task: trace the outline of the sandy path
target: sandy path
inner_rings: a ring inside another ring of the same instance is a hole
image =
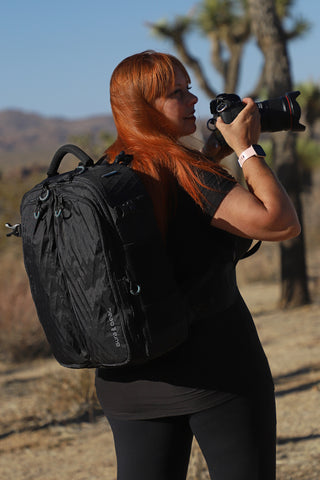
[[[104,418],[99,416],[95,423],[89,423],[80,418],[77,396],[73,402],[70,389],[77,382],[83,382],[83,373],[63,369],[53,359],[23,366],[0,365],[0,402],[1,406],[0,433],[0,478],[8,480],[115,480],[115,460],[111,433]],[[274,307],[278,288],[274,285],[255,285],[243,287],[243,293],[253,313],[258,330],[271,365],[276,384],[278,417],[278,480],[320,480],[320,305],[316,304],[291,311],[279,312]],[[187,480],[204,480],[208,478],[201,456],[195,444]]]

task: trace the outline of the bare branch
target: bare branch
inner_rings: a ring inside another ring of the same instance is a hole
[[[204,71],[199,61],[191,53],[186,46],[185,37],[191,24],[184,23],[180,22],[176,22],[171,26],[167,23],[163,22],[154,24],[150,23],[148,25],[155,33],[169,39],[173,44],[182,62],[192,70],[199,85],[203,92],[210,98],[215,98],[216,93],[206,78]]]

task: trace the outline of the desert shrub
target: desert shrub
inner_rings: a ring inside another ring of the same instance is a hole
[[[23,169],[13,170],[8,174],[0,179],[0,262],[1,267],[0,288],[0,354],[2,360],[21,362],[34,358],[50,355],[50,349],[38,320],[29,287],[27,276],[24,268],[21,239],[14,237],[7,237],[8,229],[4,228],[7,222],[14,224],[20,221],[19,207],[23,194],[39,181],[43,175],[38,168],[27,170]]]
[[[24,268],[21,254],[15,247],[12,251],[2,254],[0,258],[2,275],[0,279],[0,343],[1,359],[9,361],[21,362],[35,358],[50,355],[50,348],[39,323],[31,295],[27,278]]]
[[[95,390],[95,372],[91,369],[74,370],[60,367],[43,378],[41,382],[38,382],[37,391],[38,402],[44,406],[44,411],[45,417],[50,418],[52,422],[71,420],[75,421],[94,421],[96,417],[102,415],[101,407],[98,402]]]

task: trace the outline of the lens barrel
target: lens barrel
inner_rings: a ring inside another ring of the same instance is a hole
[[[291,130],[292,131],[305,131],[305,126],[299,123],[301,114],[301,110],[296,98],[300,93],[299,91],[296,91],[287,93],[283,96],[277,98],[256,103],[259,109],[261,117],[261,132],[274,132]]]

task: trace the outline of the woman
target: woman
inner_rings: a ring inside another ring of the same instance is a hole
[[[254,239],[274,241],[288,239],[299,234],[300,226],[294,209],[287,195],[256,147],[260,133],[260,118],[257,106],[250,97],[243,99],[246,106],[229,126],[218,119],[217,126],[229,146],[222,150],[211,136],[201,152],[184,147],[180,139],[195,132],[195,105],[198,99],[189,90],[190,78],[183,65],[174,56],[148,51],[127,58],[118,65],[111,78],[110,89],[111,104],[118,135],[117,139],[107,151],[109,162],[122,150],[133,155],[132,167],[140,173],[153,200],[156,216],[177,280],[197,315],[188,340],[172,352],[143,366],[117,369],[98,369],[96,383],[98,398],[113,431],[118,467],[118,480],[182,480],[186,478],[192,439],[196,437],[207,462],[211,477],[215,480],[273,480],[275,476],[275,416],[273,383],[269,367],[251,317],[238,291],[235,276],[235,264]],[[248,189],[242,188],[217,162],[233,150],[240,159]]]

